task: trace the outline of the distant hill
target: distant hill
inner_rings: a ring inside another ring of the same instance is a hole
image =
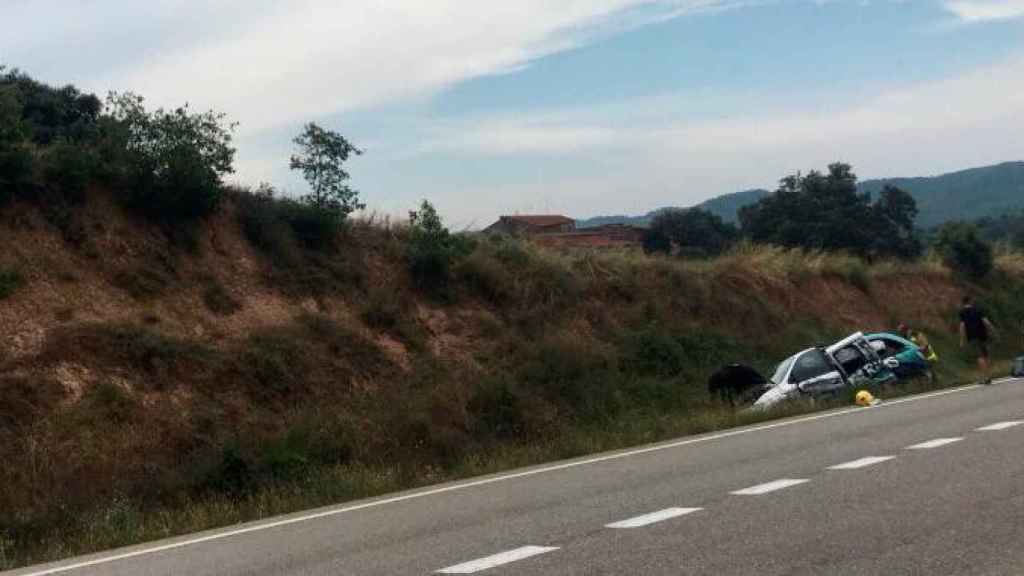
[[[718,215],[727,221],[736,222],[739,208],[746,205],[751,204],[770,194],[769,190],[756,189],[727,194],[713,198],[693,207],[704,209]],[[647,226],[657,213],[661,211],[670,209],[673,207],[663,207],[643,215],[631,216],[626,215],[600,216],[581,220],[577,220],[577,227],[585,228],[615,224],[624,224],[638,226]]]
[[[1024,209],[1024,162],[1007,162],[995,165],[964,170],[932,177],[900,178],[888,178],[862,181],[859,185],[861,191],[877,194],[887,183],[909,191],[917,201],[919,210],[918,225],[924,228],[936,226],[951,220],[974,220],[986,217],[994,217]],[[727,221],[736,222],[739,209],[756,202],[769,194],[768,190],[757,189],[722,195],[695,206],[717,214]],[[646,225],[658,210],[639,216],[605,216],[578,221],[577,226],[586,227],[615,223]]]
[[[974,220],[986,217],[995,217],[1024,208],[1024,162],[1009,162],[991,166],[969,169],[933,177],[915,178],[893,178],[863,181],[860,186],[861,190],[876,194],[886,184],[891,184],[906,190],[912,194],[917,201],[919,210],[918,225],[925,228],[939,225],[950,220]]]
[[[607,216],[600,216],[582,220],[577,220],[576,224],[578,228],[588,228],[616,224],[624,224],[636,226],[647,226],[651,220],[659,211],[668,208],[663,208],[658,210],[652,211],[644,215],[634,216],[621,215]]]
[[[697,206],[699,208],[706,210],[719,216],[725,220],[730,222],[734,222],[738,221],[738,212],[740,208],[757,202],[772,193],[770,191],[762,189],[754,189],[724,195],[713,198]]]

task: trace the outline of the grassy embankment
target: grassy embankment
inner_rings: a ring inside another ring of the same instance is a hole
[[[364,221],[350,226],[335,247],[313,251],[288,232],[276,208],[244,194],[200,233],[194,250],[184,250],[100,201],[80,215],[87,238],[74,248],[28,207],[16,207],[0,232],[0,244],[16,248],[1,255],[0,320],[12,336],[0,353],[0,567],[12,567],[452,479],[743,424],[765,416],[741,415],[709,402],[704,388],[708,374],[723,363],[743,360],[766,372],[780,359],[811,344],[830,342],[855,330],[885,329],[903,320],[926,330],[941,355],[940,384],[963,383],[971,374],[953,335],[957,299],[965,289],[977,292],[997,320],[1024,318],[1024,257],[1003,253],[996,274],[982,286],[964,286],[936,261],[867,264],[855,258],[745,246],[711,262],[653,258],[634,252],[558,253],[509,238],[473,239],[443,285],[418,286],[407,271],[407,231],[401,226]],[[1004,341],[1000,354],[1008,359],[1017,343]]]

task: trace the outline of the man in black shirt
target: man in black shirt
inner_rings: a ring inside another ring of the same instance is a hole
[[[977,354],[978,367],[982,374],[984,384],[990,384],[992,380],[990,371],[989,354],[989,342],[991,337],[995,335],[996,329],[983,310],[977,307],[972,297],[968,296],[963,299],[963,305],[960,311],[960,335],[961,347],[966,347],[969,343]]]

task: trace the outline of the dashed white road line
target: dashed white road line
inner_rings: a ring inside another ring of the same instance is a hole
[[[399,503],[504,482],[648,454],[701,444],[738,436],[797,426],[803,424],[861,413],[863,408],[855,407],[734,429],[692,438],[688,438],[597,456],[462,482],[358,503],[339,506],[251,523],[238,528],[216,530],[197,536],[177,538],[160,544],[145,545],[125,550],[102,553],[85,559],[69,560],[37,569],[21,576],[48,576],[70,572],[86,568],[179,549],[247,534]],[[982,388],[978,383],[964,386],[887,401],[877,407],[882,409],[966,392]]]
[[[464,563],[437,571],[438,574],[471,574],[483,571],[507,564],[555,551],[560,548],[554,547],[527,546]]]
[[[701,511],[703,508],[669,508],[664,510],[609,524],[605,526],[606,528],[619,529],[629,529],[638,528],[686,515]]]
[[[761,495],[795,486],[809,482],[809,479],[781,479],[775,481],[732,492],[733,495],[748,496],[754,496]]]
[[[1008,421],[1004,422],[1001,422],[986,426],[982,427],[976,429],[976,431],[1000,431],[1015,427],[1024,424],[1024,421]]]
[[[907,447],[908,450],[920,450],[933,449],[955,443],[963,440],[963,437],[955,437],[951,438],[940,438],[914,445]]]
[[[894,459],[894,456],[881,456],[879,457],[867,457],[841,464],[829,467],[828,470],[853,470],[871,466]]]

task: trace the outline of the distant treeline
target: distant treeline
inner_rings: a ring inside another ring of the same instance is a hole
[[[665,209],[654,215],[645,237],[645,251],[701,257],[717,256],[741,241],[814,251],[848,253],[868,260],[889,259],[913,260],[919,258],[930,248],[939,252],[951,267],[975,278],[985,277],[993,267],[992,240],[1019,242],[1024,236],[1024,218],[1018,215],[984,220],[978,223],[951,222],[925,232],[914,227],[919,210],[915,198],[903,189],[887,184],[876,194],[861,192],[851,166],[834,162],[825,173],[815,171],[784,177],[776,191],[740,208],[738,226],[703,208]]]
[[[921,255],[924,246],[913,225],[918,212],[916,202],[909,193],[893,186],[886,186],[876,198],[858,191],[856,176],[848,164],[836,163],[829,166],[827,172],[812,171],[805,175],[797,174],[783,178],[777,191],[741,208],[738,227],[701,208],[663,210],[652,220],[645,244],[647,251],[673,252],[676,248],[685,254],[716,255],[743,238],[755,243],[822,251],[843,251],[867,258],[915,258]]]

